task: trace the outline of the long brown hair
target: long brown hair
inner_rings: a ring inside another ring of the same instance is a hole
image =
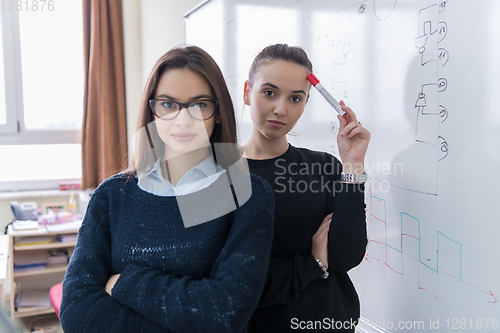
[[[154,122],[155,118],[149,105],[149,100],[153,99],[159,81],[162,74],[171,69],[189,69],[201,76],[207,81],[218,104],[215,115],[220,119],[220,123],[216,123],[210,137],[210,141],[214,150],[214,143],[232,143],[235,148],[237,143],[236,124],[235,115],[231,97],[221,71],[217,64],[209,54],[197,46],[180,46],[172,49],[159,58],[154,66],[145,86],[141,98],[137,131],[133,143],[133,153],[130,167],[124,172],[132,176],[153,166],[157,156],[164,153],[162,145],[155,147],[153,143],[162,142],[154,126],[149,126]],[[216,161],[225,168],[234,163],[240,157],[235,157],[231,151],[229,161],[227,156],[215,155]],[[154,151],[160,153],[155,155]]]

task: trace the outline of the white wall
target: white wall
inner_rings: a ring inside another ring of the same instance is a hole
[[[201,0],[123,0],[124,39],[125,51],[125,69],[127,104],[127,129],[129,152],[131,147],[131,140],[136,130],[138,115],[138,109],[143,88],[153,66],[157,60],[161,56],[171,48],[185,43],[184,14],[197,5]]]
[[[143,87],[142,80],[142,62],[141,23],[141,4],[140,0],[126,0],[122,2],[123,14],[124,46],[125,76],[126,101],[127,115],[127,138],[128,148],[130,149],[132,141],[132,136],[136,129],[139,101]]]

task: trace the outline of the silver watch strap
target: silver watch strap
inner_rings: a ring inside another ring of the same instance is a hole
[[[316,261],[323,272],[322,278],[325,279],[327,279],[329,275],[329,272],[327,270],[328,268],[318,259],[316,259]]]
[[[366,173],[360,174],[355,174],[341,173],[341,181],[347,183],[363,183],[367,181],[367,175]]]

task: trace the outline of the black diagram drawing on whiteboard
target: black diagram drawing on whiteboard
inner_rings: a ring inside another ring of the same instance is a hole
[[[438,146],[439,130],[439,124],[444,122],[447,119],[448,115],[446,108],[439,104],[439,98],[438,94],[445,91],[447,86],[447,80],[444,78],[440,78],[437,83],[433,83],[423,84],[421,92],[418,95],[415,105],[417,112],[415,139],[417,142],[426,143],[434,146]]]
[[[347,16],[341,18],[336,21],[332,21],[336,24],[332,28],[333,32],[330,36],[335,36],[335,38],[329,40],[329,44],[332,49],[335,53],[335,59],[332,63],[332,67],[345,64],[348,55],[351,48],[350,36],[351,28],[351,16]]]
[[[440,61],[442,67],[448,62],[449,55],[445,48],[439,48],[439,43],[446,37],[447,31],[447,24],[443,21],[439,22],[439,11],[445,8],[437,4],[421,9],[419,13],[419,18],[418,35],[415,40],[415,44],[418,49],[421,56],[421,62],[422,66],[430,62],[436,61]]]
[[[403,150],[392,152],[389,159],[392,169],[390,174],[371,173],[372,179],[388,182],[392,186],[410,191],[434,196],[438,195],[438,181],[439,163],[449,155],[449,144],[440,131],[440,127],[449,117],[448,109],[440,102],[440,95],[446,92],[449,83],[445,77],[440,76],[440,69],[448,63],[450,55],[442,45],[447,35],[448,29],[447,23],[439,18],[439,14],[446,8],[446,2],[442,1],[423,7],[417,13],[419,21],[413,36],[415,47],[416,62],[411,62],[407,78],[412,84],[406,84],[405,114],[414,134],[414,138],[409,137]],[[349,80],[353,79],[351,73],[357,69],[356,56],[362,43],[366,42],[359,33],[358,26],[366,24],[367,16],[372,10],[377,19],[389,18],[397,1],[384,3],[374,3],[363,1],[341,9],[335,13],[335,19],[330,21],[327,27],[323,28],[317,42],[324,42],[332,52],[331,65],[332,73],[331,88],[335,97],[350,105]],[[330,147],[330,152],[337,155],[338,149],[333,143]],[[396,166],[404,165],[403,172],[396,172]],[[419,80],[418,90],[411,90]],[[354,87],[360,87],[358,82]]]
[[[404,174],[394,175],[390,181],[392,186],[416,192],[433,195],[438,195],[438,180],[439,162],[448,156],[448,142],[440,133],[440,125],[444,123],[449,116],[448,111],[440,102],[440,94],[445,92],[448,86],[447,78],[440,77],[439,69],[447,64],[450,55],[446,49],[439,47],[439,43],[445,39],[448,29],[446,22],[439,20],[439,13],[444,10],[446,3],[442,2],[420,9],[418,16],[418,29],[415,44],[419,54],[419,65],[413,68],[415,72],[414,76],[424,81],[421,85],[420,91],[416,93],[416,98],[414,103],[415,115],[415,142],[405,149],[394,156],[393,165],[397,163],[404,163]]]
[[[415,103],[415,107],[417,110],[415,133],[415,141],[437,147],[437,139],[439,135],[439,124],[438,119],[439,115],[438,92],[436,83],[431,83],[427,84],[423,84],[421,92],[418,95],[417,101]]]
[[[330,86],[334,96],[340,100],[343,100],[346,105],[350,105],[347,85],[347,81],[338,79],[338,68],[346,65],[349,54],[351,50],[351,40],[353,15],[364,15],[367,9],[367,2],[363,1],[339,10],[336,14],[336,18],[330,21],[327,27],[323,28],[319,38],[317,38],[317,42],[326,41],[327,46],[332,52],[331,68],[333,72]],[[329,152],[338,156],[338,146],[335,144],[330,146]],[[334,136],[338,132],[330,130]]]
[[[349,105],[349,99],[347,87],[347,82],[345,81],[336,81],[334,78],[331,83],[331,87],[334,92],[335,96],[339,96],[344,102],[347,105]]]

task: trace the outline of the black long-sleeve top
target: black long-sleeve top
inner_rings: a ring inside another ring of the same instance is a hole
[[[340,183],[340,175],[343,165],[331,154],[290,146],[283,155],[271,159],[261,160],[248,159],[250,171],[268,181],[275,195],[275,224],[271,255],[265,286],[257,309],[250,320],[249,327],[250,332],[294,332],[304,328],[309,332],[330,330],[337,324],[335,331],[353,332],[355,327],[346,323],[357,322],[359,315],[359,299],[347,272],[361,262],[364,256],[367,243],[366,222],[364,198],[364,185]],[[330,276],[326,279],[322,278],[323,273],[311,253],[312,238],[326,215],[333,212],[328,237],[328,269]],[[341,321],[346,330],[340,330],[337,321]]]

